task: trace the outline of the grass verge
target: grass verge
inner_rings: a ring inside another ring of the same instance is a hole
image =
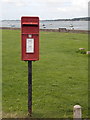
[[[83,117],[88,117],[88,56],[85,54],[81,54],[76,52],[78,49],[84,47],[87,51],[88,43],[88,35],[86,34],[67,33],[45,32],[41,32],[40,35],[40,59],[39,61],[33,62],[33,112],[32,117],[37,118],[72,118],[73,112],[73,106],[77,104],[82,105]],[[2,91],[3,91],[2,95],[3,103],[2,101],[3,107],[3,117],[24,117],[28,117],[27,112],[27,62],[21,61],[20,44],[20,31],[18,30],[3,30],[2,36],[3,38],[3,56],[2,54],[3,60],[3,87]]]

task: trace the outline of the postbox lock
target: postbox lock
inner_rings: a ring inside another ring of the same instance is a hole
[[[27,36],[30,38],[33,36],[30,34]]]

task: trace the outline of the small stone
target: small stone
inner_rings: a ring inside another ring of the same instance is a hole
[[[79,50],[85,50],[85,48],[79,48]]]
[[[87,51],[86,54],[90,54],[90,51]]]

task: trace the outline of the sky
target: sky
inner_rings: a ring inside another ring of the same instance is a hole
[[[21,18],[21,16],[36,16],[40,17],[40,20],[57,19],[63,19],[70,18],[87,17],[88,15],[88,4],[89,0],[0,0],[0,6],[1,4],[0,9],[1,13],[0,14],[0,19],[5,20],[3,19],[8,20],[8,19],[11,20],[20,20]]]

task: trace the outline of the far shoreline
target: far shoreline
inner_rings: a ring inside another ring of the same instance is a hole
[[[51,32],[58,32],[71,33],[83,33],[90,34],[90,30],[82,30],[68,29],[64,28],[61,28],[57,29],[40,29],[40,31]],[[20,30],[22,28],[18,28],[4,27],[0,27],[0,29],[14,30]]]

